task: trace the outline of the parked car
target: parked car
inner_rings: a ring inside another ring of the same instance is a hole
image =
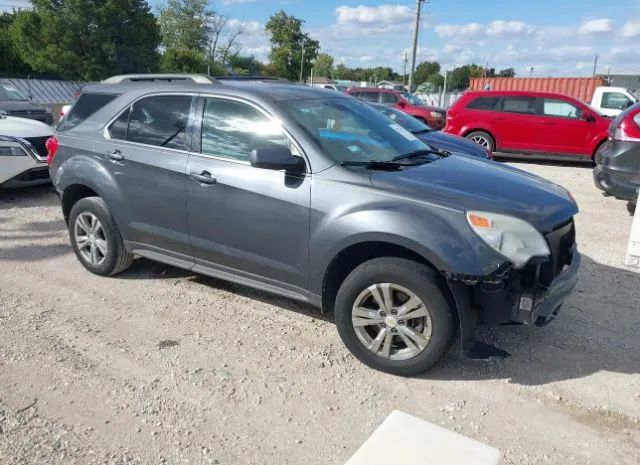
[[[528,173],[469,157],[437,156],[420,140],[365,103],[333,91],[283,83],[216,81],[204,76],[160,77],[155,82],[152,74],[139,85],[140,77],[118,76],[86,88],[49,143],[50,172],[61,199],[73,249],[85,269],[104,277],[125,271],[137,255],[310,303],[334,314],[340,338],[358,359],[376,369],[407,376],[431,368],[448,350],[461,326],[463,351],[472,357],[476,346],[472,337],[478,324],[520,323],[539,324],[552,320],[575,285],[581,257],[576,249],[573,217],[579,210],[567,190]]]
[[[425,105],[422,101],[409,92],[390,89],[378,88],[349,88],[346,92],[355,97],[368,103],[378,103],[389,106],[392,106],[422,121],[430,127],[437,130],[441,129],[445,126],[446,114],[446,110],[439,108]]]
[[[21,92],[14,86],[7,82],[0,81],[0,112],[4,112],[6,115],[11,116],[32,119],[42,122],[49,125],[53,124],[53,117],[50,109],[31,101]]]
[[[381,112],[424,142],[438,150],[448,151],[454,154],[463,154],[480,158],[488,159],[492,159],[492,154],[482,147],[464,138],[439,131],[434,130],[424,123],[395,108],[379,104],[371,104],[371,106]]]
[[[53,133],[51,127],[43,123],[29,119],[12,117],[8,117],[4,113],[0,113],[0,187],[25,187],[49,182],[49,172],[46,162],[47,151],[45,145],[47,140]]]
[[[593,173],[595,184],[608,195],[614,196],[619,199],[628,201],[629,211],[634,213],[637,200],[637,193],[640,188],[640,102],[629,108],[622,113],[611,123],[609,131],[609,138],[601,155],[601,162],[594,169]]]
[[[484,92],[466,92],[452,105],[447,114],[447,124],[443,131],[464,137],[482,146],[496,155],[525,158],[542,157],[575,161],[594,161],[603,150],[611,120],[602,116],[595,110],[577,99],[560,94],[536,92],[504,92],[486,91]]]

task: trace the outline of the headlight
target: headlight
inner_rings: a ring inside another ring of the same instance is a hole
[[[487,212],[469,211],[467,215],[467,221],[475,233],[488,245],[511,261],[516,269],[522,268],[532,257],[539,256],[549,257],[550,252],[547,242],[540,232],[527,222],[510,216]]]
[[[0,156],[27,156],[26,152],[22,149],[18,147],[14,146],[0,146]]]
[[[446,116],[443,113],[434,111],[431,111],[430,113],[431,117],[436,118],[443,118]]]

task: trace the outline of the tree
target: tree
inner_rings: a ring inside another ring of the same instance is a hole
[[[165,72],[180,72],[203,73],[207,72],[207,62],[204,55],[197,50],[184,48],[172,48],[165,49],[161,59],[161,69]]]
[[[328,54],[324,53],[320,53],[315,61],[314,68],[314,75],[328,78],[332,78],[333,74],[333,66],[334,60],[332,56]]]
[[[229,60],[229,64],[231,67],[234,74],[241,75],[252,76],[260,74],[263,66],[254,56],[232,56]]]
[[[168,0],[167,4],[160,8],[159,22],[162,40],[162,44],[168,49],[182,49],[193,50],[204,54],[208,51],[210,27],[210,22],[215,13],[207,7],[207,0]]]
[[[157,50],[160,40],[158,26],[149,6],[145,0],[94,0],[90,2],[83,0],[32,0],[33,10],[18,11],[10,28],[10,34],[22,59],[36,72],[56,75],[66,79],[97,80],[114,74],[151,71],[157,66]]]
[[[435,75],[439,75],[440,69],[441,68],[439,63],[434,61],[426,61],[419,64],[416,68],[414,74],[414,81],[418,84],[423,83],[428,81],[431,76]]]
[[[313,39],[306,33],[301,31],[304,21],[281,11],[271,16],[264,29],[271,35],[271,43],[270,62],[275,65],[278,75],[293,80],[298,80],[302,64],[304,77],[309,72],[311,62],[316,59],[320,46],[318,41]]]
[[[16,14],[4,12],[0,14],[0,71],[9,74],[25,74],[31,71],[30,67],[21,58],[14,44],[14,40],[10,33],[10,28],[13,22]]]
[[[469,87],[471,77],[482,77],[485,71],[485,67],[475,64],[466,65],[455,68],[450,74],[448,88],[454,90],[463,90]]]
[[[498,73],[500,77],[508,77],[510,78],[515,77],[516,74],[514,68],[509,68],[501,70]]]

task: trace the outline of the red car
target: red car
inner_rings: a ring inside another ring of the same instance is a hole
[[[515,91],[506,92],[494,91],[466,92],[452,106],[448,111],[445,132],[465,137],[481,145],[492,152],[498,152],[510,157],[534,157],[538,156],[558,159],[591,161],[603,150],[611,120],[603,116],[595,109],[575,98],[555,93]]]
[[[347,93],[361,100],[371,103],[377,103],[395,107],[425,123],[431,128],[437,130],[442,129],[445,125],[446,115],[446,111],[440,108],[428,106],[410,93],[396,90],[380,88],[349,88]]]

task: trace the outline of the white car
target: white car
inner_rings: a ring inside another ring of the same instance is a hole
[[[0,188],[11,187],[23,187],[49,183],[49,173],[46,161],[47,155],[46,140],[53,135],[52,127],[36,120],[14,117],[8,117],[0,112]]]

